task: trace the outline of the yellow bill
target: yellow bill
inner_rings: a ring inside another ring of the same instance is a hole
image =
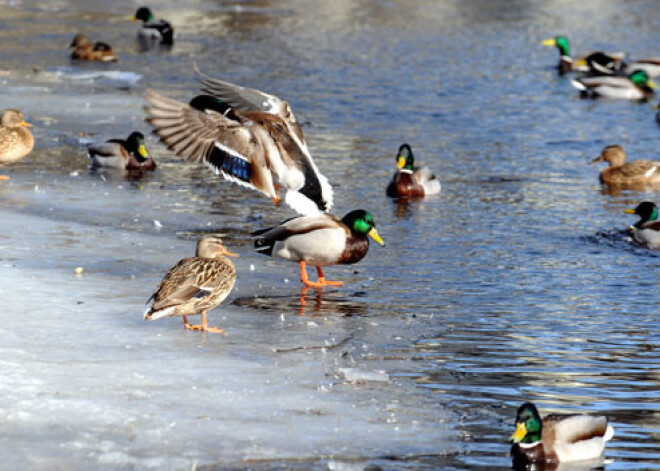
[[[406,158],[404,156],[400,156],[398,159],[397,164],[397,168],[401,169],[405,167],[406,162]]]
[[[21,126],[28,127],[32,127],[32,124],[24,120],[22,120],[20,124]]]
[[[149,154],[144,145],[145,144],[141,144],[138,148],[138,152],[143,158],[147,159],[149,156]]]
[[[574,63],[574,67],[585,67],[587,66],[587,62],[585,58],[577,60]]]
[[[659,88],[657,83],[650,79],[649,78],[647,82],[647,86],[648,86],[653,89],[657,89]]]
[[[375,227],[372,227],[368,234],[373,240],[379,244],[379,245],[384,246],[385,244],[381,237],[379,235]]]
[[[550,39],[543,40],[541,44],[545,46],[556,46],[556,41],[554,38],[550,38]]]
[[[526,427],[524,423],[517,423],[516,425],[516,429],[514,433],[511,437],[511,440],[515,443],[519,443],[526,436],[527,432],[527,431]]]
[[[624,212],[628,214],[636,214],[634,209],[625,209]]]
[[[133,21],[137,21],[137,19],[134,15],[129,17],[128,16],[129,20]]]

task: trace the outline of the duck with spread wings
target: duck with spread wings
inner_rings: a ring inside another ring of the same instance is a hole
[[[285,202],[300,214],[306,215],[329,211],[333,203],[333,191],[325,176],[321,174],[312,159],[299,124],[288,103],[272,95],[219,80],[202,76],[202,91],[206,94],[195,97],[187,104],[167,97],[152,90],[147,90],[145,97],[149,104],[145,109],[148,115],[147,120],[154,128],[157,135],[178,156],[192,162],[203,162],[227,179],[258,191],[271,198],[276,205],[282,201],[278,193],[279,186],[286,190]]]

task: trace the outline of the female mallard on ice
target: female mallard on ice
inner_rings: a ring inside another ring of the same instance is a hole
[[[229,180],[256,190],[271,198],[277,205],[281,201],[274,180],[286,190],[285,202],[299,213],[306,215],[329,210],[332,206],[332,188],[313,162],[300,127],[288,103],[272,95],[206,77],[203,81],[203,91],[209,94],[197,97],[187,104],[168,98],[148,89],[145,96],[150,105],[145,108],[148,115],[147,121],[155,127],[155,132],[168,147],[179,156],[191,161],[205,163]]]
[[[26,122],[22,113],[15,109],[7,109],[2,114],[0,118],[0,165],[2,165],[15,162],[23,158],[31,152],[34,146],[34,138],[31,132],[25,128],[33,126],[30,123]],[[0,179],[5,180],[10,178],[6,176],[0,176]]]
[[[636,100],[646,99],[654,95],[654,89],[658,88],[656,84],[650,79],[645,71],[641,70],[636,70],[628,76],[605,76],[583,77],[570,80],[574,87],[580,90],[582,96],[594,98],[599,97]]]
[[[552,46],[557,47],[560,55],[560,60],[558,66],[559,71],[562,75],[572,71],[577,71],[591,73],[613,74],[619,71],[622,66],[622,61],[626,53],[616,52],[615,53],[598,51],[586,54],[574,60],[571,57],[569,40],[564,36],[557,36],[553,38],[544,40],[542,44],[546,46]]]
[[[224,256],[238,256],[225,248],[220,237],[206,236],[198,242],[195,257],[185,258],[167,272],[157,289],[147,302],[153,300],[152,307],[145,312],[144,316],[146,320],[153,320],[173,316],[182,316],[185,328],[191,330],[199,330],[211,332],[225,332],[221,329],[207,326],[207,311],[219,305],[227,297],[234,287],[236,276],[234,264]],[[186,316],[201,314],[202,320],[201,325],[192,325],[188,323]]]
[[[353,210],[341,219],[332,215],[321,213],[315,215],[295,217],[286,221],[275,227],[255,232],[258,237],[254,243],[258,252],[300,263],[302,284],[310,287],[341,286],[343,282],[326,280],[321,268],[323,266],[341,264],[352,264],[358,262],[367,254],[369,246],[368,236],[381,245],[385,245],[376,229],[372,214],[363,210]],[[307,263],[317,267],[318,282],[308,281],[306,269]]]
[[[635,242],[650,248],[660,248],[660,223],[658,209],[655,203],[651,202],[642,202],[633,209],[626,209],[625,213],[638,215],[640,218],[638,222],[628,228],[629,233]]]
[[[111,46],[106,43],[100,42],[92,43],[82,34],[77,34],[70,45],[74,49],[71,55],[72,60],[89,61],[110,62],[117,61],[117,57]]]
[[[118,139],[114,139],[101,143],[90,144],[88,148],[89,156],[94,167],[110,167],[128,170],[152,170],[156,168],[156,164],[154,160],[147,150],[144,144],[144,135],[139,132],[132,132],[126,140]]]
[[[386,190],[387,195],[391,197],[422,197],[426,195],[436,194],[440,192],[441,188],[440,183],[427,167],[414,167],[414,157],[411,149],[409,145],[404,143],[400,147],[397,154],[397,168],[399,169],[394,175]]]
[[[600,182],[611,186],[622,187],[633,187],[635,188],[660,184],[660,161],[656,161],[641,159],[626,163],[626,154],[622,147],[615,145],[611,145],[605,147],[599,156],[590,163],[603,162],[607,162],[611,165],[600,173]]]
[[[142,44],[158,43],[165,45],[173,45],[173,39],[174,31],[170,23],[161,19],[156,20],[148,7],[140,7],[132,18],[133,21],[142,21],[143,23],[141,27],[138,31],[138,38]]]
[[[514,444],[511,450],[515,463],[551,462],[561,462],[599,458],[603,453],[606,442],[610,440],[614,434],[613,428],[609,425],[606,417],[581,414],[554,414],[541,418],[536,407],[531,402],[526,402],[519,407],[515,421],[516,429],[511,439]]]

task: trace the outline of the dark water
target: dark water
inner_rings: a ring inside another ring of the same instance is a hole
[[[12,70],[0,92],[4,106],[19,107],[34,120],[38,146],[32,156],[6,170],[13,181],[0,192],[5,210],[57,221],[71,221],[95,234],[111,229],[130,238],[155,237],[148,262],[137,264],[122,252],[105,252],[78,231],[50,234],[50,242],[32,235],[53,257],[30,258],[8,248],[5,255],[26,268],[57,270],[63,262],[73,265],[81,259],[73,244],[84,245],[87,270],[109,280],[142,280],[139,295],[144,298],[174,257],[159,255],[164,247],[176,247],[182,257],[196,234],[211,230],[223,232],[248,265],[256,266],[233,301],[236,311],[270,316],[302,314],[319,322],[342,318],[341,327],[356,334],[348,350],[359,363],[383,368],[418,396],[420,413],[444,408],[454,440],[434,447],[418,446],[413,435],[403,453],[366,452],[350,463],[391,468],[508,469],[508,444],[517,405],[531,399],[545,412],[600,412],[614,423],[615,437],[606,450],[607,470],[660,469],[659,322],[658,255],[633,246],[620,231],[634,220],[622,211],[642,200],[657,200],[657,194],[625,191],[610,195],[598,186],[598,168],[587,165],[606,144],[621,144],[632,158],[656,158],[660,133],[650,104],[580,100],[568,81],[555,74],[557,52],[540,46],[541,39],[566,33],[576,52],[593,48],[624,50],[635,56],[660,55],[660,4],[652,1],[512,2],[496,1],[383,1],[287,2],[151,2],[158,15],[173,20],[179,35],[174,49],[141,54],[134,40],[135,24],[123,20],[136,5],[124,8],[113,2],[0,3],[0,53],[2,68]],[[316,163],[335,186],[336,213],[343,214],[359,206],[372,211],[387,248],[373,247],[367,258],[355,267],[328,268],[329,276],[347,281],[347,288],[326,293],[299,292],[297,266],[261,258],[250,251],[249,232],[291,216],[286,207],[274,209],[261,195],[219,181],[204,168],[183,164],[152,139],[150,147],[161,163],[156,174],[136,181],[88,172],[78,132],[100,139],[127,135],[133,127],[146,133],[140,96],[147,86],[187,101],[197,89],[192,63],[210,75],[273,93],[288,100],[300,120]],[[386,199],[383,191],[394,169],[396,148],[404,141],[410,143],[418,160],[430,166],[442,179],[442,195],[407,204]],[[121,62],[110,66],[70,66],[65,46],[77,30],[116,45]],[[325,459],[274,462],[266,455],[266,466],[336,468]],[[75,74],[120,71],[124,75],[86,79]]]

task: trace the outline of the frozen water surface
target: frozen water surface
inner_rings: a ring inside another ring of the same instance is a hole
[[[620,230],[634,221],[622,211],[644,199],[658,200],[657,193],[604,193],[597,183],[597,169],[586,164],[607,144],[623,144],[631,157],[657,157],[658,127],[649,104],[579,100],[567,80],[555,75],[556,51],[540,47],[542,38],[567,33],[576,52],[593,48],[625,50],[637,57],[659,54],[660,8],[653,0],[568,2],[443,1],[151,1],[155,15],[172,21],[179,35],[173,49],[142,52],[135,39],[136,24],[126,21],[139,3],[0,1],[0,70],[0,103],[21,109],[34,124],[36,148],[25,160],[2,169],[12,180],[0,184],[0,446],[2,469],[340,469],[510,469],[507,443],[518,404],[533,399],[544,412],[588,411],[608,414],[617,432],[606,453],[607,470],[660,469],[658,275],[658,255],[632,246]],[[257,193],[223,182],[203,167],[184,163],[160,146],[144,122],[142,95],[147,86],[186,101],[198,90],[193,63],[208,74],[276,94],[289,101],[302,124],[317,165],[334,185],[337,215],[362,206],[373,213],[387,247],[374,247],[359,265],[327,268],[327,276],[346,281],[341,290],[301,290],[297,265],[254,254],[249,233],[293,215]],[[209,322],[227,329],[225,336],[185,332],[179,319],[144,322],[145,303],[167,269],[194,250],[197,237],[218,232],[238,254],[236,288],[225,303],[209,313]],[[159,167],[141,178],[88,169],[85,144],[124,136],[142,130]],[[404,141],[442,178],[443,195],[408,205],[384,197],[398,146]],[[117,64],[71,64],[67,47],[76,32],[111,43],[120,57]]]

